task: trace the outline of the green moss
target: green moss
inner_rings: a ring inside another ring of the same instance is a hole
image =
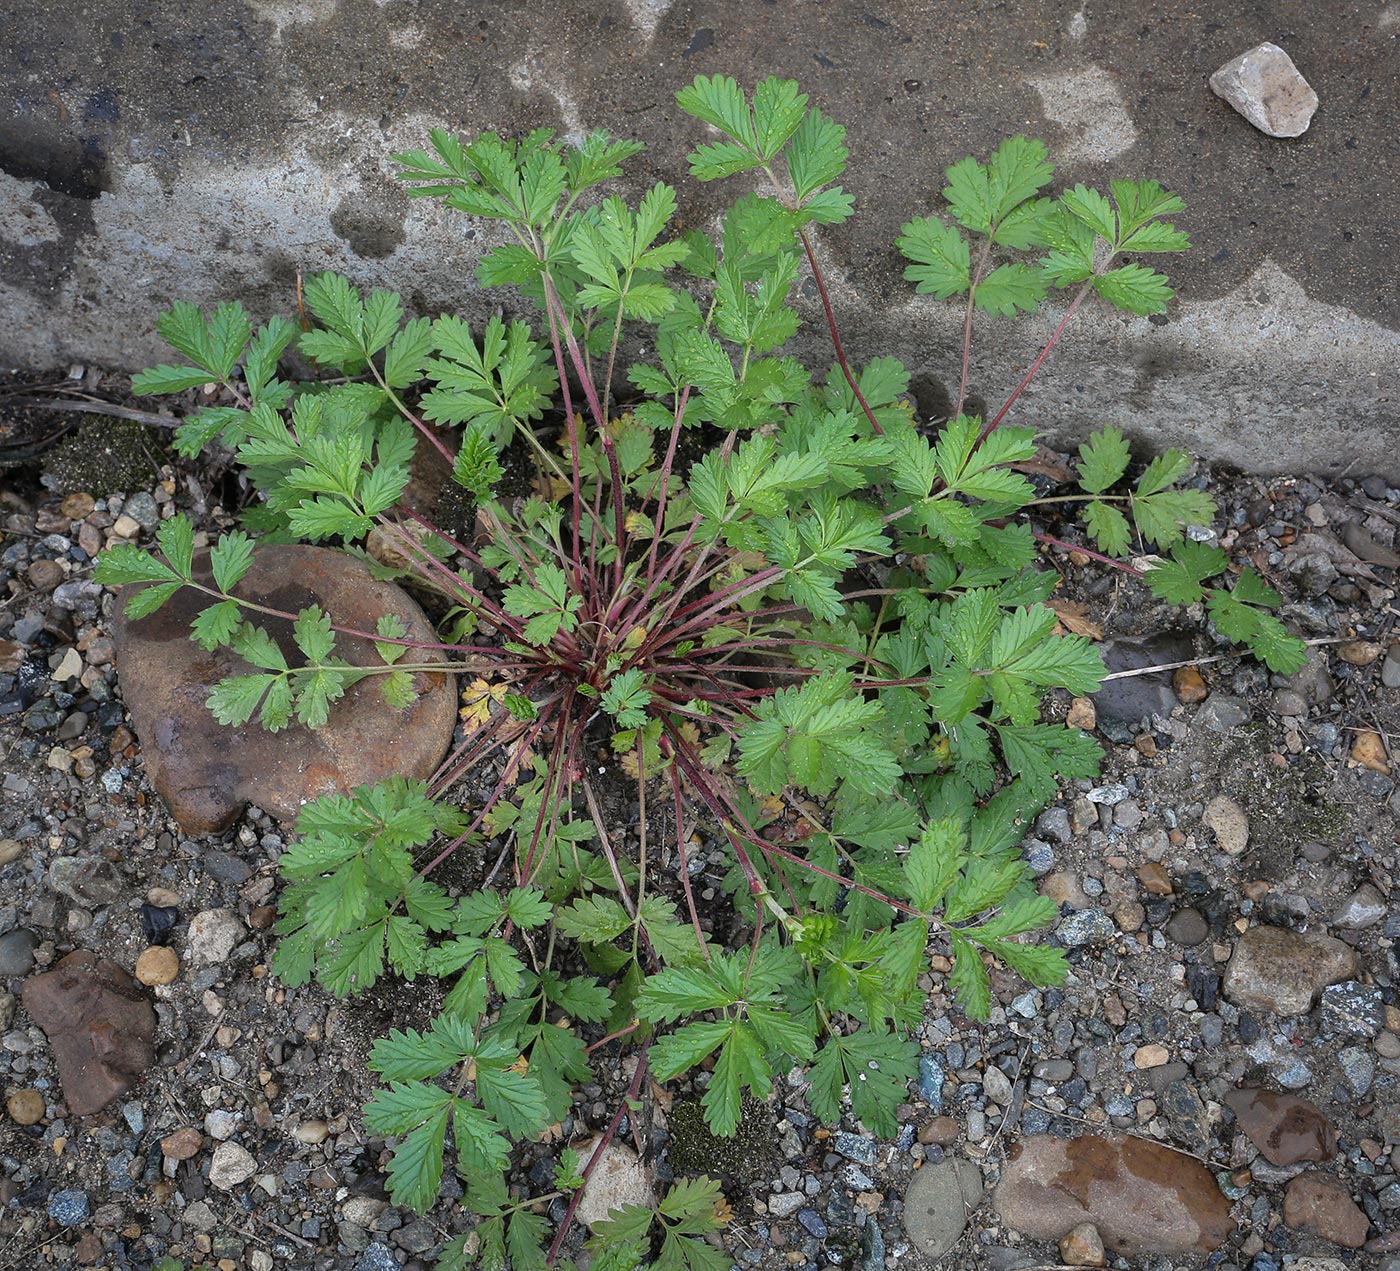
[[[670,1137],[666,1153],[677,1175],[707,1175],[742,1182],[770,1174],[776,1138],[771,1114],[765,1103],[747,1097],[743,1102],[740,1122],[732,1137],[716,1137],[705,1123],[703,1108],[698,1100],[676,1100],[668,1117]]]
[[[73,433],[45,456],[44,474],[60,493],[86,492],[100,498],[119,492],[125,493],[148,488],[158,473],[164,450],[148,427],[131,420],[101,418],[84,421]]]

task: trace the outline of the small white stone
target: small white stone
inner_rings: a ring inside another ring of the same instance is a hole
[[[1285,51],[1273,43],[1265,42],[1220,67],[1209,79],[1211,90],[1228,102],[1257,129],[1273,137],[1298,137],[1306,131],[1319,103],[1316,94]]]
[[[70,646],[65,653],[58,666],[52,671],[52,677],[55,681],[62,682],[78,678],[83,673],[83,659],[76,649]]]
[[[246,935],[246,929],[236,913],[226,909],[202,911],[191,919],[187,937],[187,957],[196,964],[215,965],[223,963]]]
[[[225,1191],[229,1191],[251,1178],[256,1171],[256,1163],[252,1155],[238,1143],[224,1142],[214,1151],[210,1167],[209,1181],[211,1185]]]
[[[1249,824],[1247,815],[1237,802],[1224,795],[1217,795],[1207,804],[1202,817],[1203,822],[1215,835],[1217,843],[1221,850],[1231,856],[1237,856],[1245,852],[1249,839]]]

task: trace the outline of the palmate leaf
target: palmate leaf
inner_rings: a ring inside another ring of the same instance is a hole
[[[1189,489],[1166,490],[1144,497],[1134,497],[1132,504],[1133,517],[1140,532],[1148,541],[1159,546],[1169,546],[1182,540],[1187,526],[1207,526],[1214,520],[1217,510],[1214,499],[1204,491]]]
[[[1146,574],[1145,581],[1152,592],[1170,603],[1185,606],[1199,602],[1205,595],[1204,581],[1222,572],[1227,564],[1227,554],[1219,548],[1202,543],[1186,541],[1174,548],[1172,559],[1161,563]]]
[[[940,299],[964,293],[971,286],[970,250],[966,241],[957,230],[930,216],[905,223],[895,245],[911,263],[904,268],[903,278],[916,283],[916,292],[931,294]]]
[[[1121,431],[1112,425],[1093,432],[1088,441],[1080,446],[1079,478],[1081,487],[1088,493],[1102,493],[1110,488],[1124,476],[1130,461],[1130,451]]]
[[[1112,556],[1123,556],[1128,552],[1131,542],[1131,530],[1126,517],[1115,507],[1096,500],[1086,505],[1082,513],[1086,528],[1099,549]]]
[[[1165,276],[1138,264],[1129,264],[1111,270],[1094,278],[1093,287],[1099,294],[1116,308],[1144,316],[1164,312],[1173,293]]]
[[[827,1125],[840,1123],[844,1088],[849,1084],[852,1112],[875,1134],[886,1138],[898,1132],[897,1109],[908,1097],[908,1084],[917,1069],[918,1047],[907,1038],[891,1033],[881,1034],[863,1031],[854,1034],[830,1036],[807,1074],[809,1102],[813,1112]]]
[[[1012,263],[999,266],[981,281],[976,291],[974,303],[978,309],[994,315],[1011,316],[1019,312],[1032,312],[1046,297],[1047,287],[1043,272],[1023,263]]]

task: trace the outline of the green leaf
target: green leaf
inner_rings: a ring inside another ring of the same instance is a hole
[[[931,822],[925,827],[917,840],[911,843],[904,864],[906,894],[917,909],[927,913],[934,909],[957,877],[967,851],[966,833],[957,819],[944,819]]]
[[[1152,495],[1179,481],[1187,475],[1193,463],[1192,457],[1186,452],[1179,449],[1171,448],[1154,457],[1137,482],[1136,493],[1140,496]]]
[[[964,936],[956,930],[949,930],[954,957],[954,964],[949,980],[958,1002],[970,1019],[985,1020],[990,1012],[990,978],[976,947]]]
[[[228,600],[210,606],[202,610],[191,625],[191,638],[203,649],[210,651],[230,642],[242,620],[241,611],[236,601]]]
[[[772,159],[798,128],[804,116],[807,99],[806,95],[800,92],[795,81],[769,77],[758,84],[755,90],[753,104],[753,115],[758,148],[765,159]]]
[[[1080,184],[1062,193],[1061,200],[1070,213],[1111,245],[1116,245],[1118,234],[1115,214],[1107,198],[1097,191]]]
[[[242,579],[251,565],[253,556],[253,545],[247,534],[242,531],[235,531],[221,537],[211,550],[210,559],[216,585],[221,592],[230,593]]]
[[[157,542],[173,569],[181,578],[190,579],[192,571],[194,529],[187,515],[179,514],[160,523],[156,532]]]
[[[608,943],[632,928],[633,922],[619,902],[609,897],[594,895],[577,899],[567,908],[559,911],[556,922],[560,934],[594,944]]]
[[[421,1082],[395,1083],[365,1106],[365,1124],[375,1132],[401,1138],[388,1170],[388,1189],[395,1202],[420,1211],[426,1210],[436,1198],[443,1172],[443,1156],[446,1128],[455,1101],[449,1092]]]
[[[1089,441],[1080,446],[1079,478],[1081,487],[1088,493],[1102,493],[1110,488],[1124,476],[1130,461],[1130,451],[1121,431],[1113,426],[1107,426],[1091,434]]]
[[[1134,497],[1132,504],[1133,516],[1139,530],[1146,539],[1160,546],[1168,546],[1181,540],[1186,526],[1208,526],[1213,520],[1217,511],[1214,499],[1203,491],[1190,489],[1164,491],[1145,497]]]
[[[1173,293],[1164,276],[1138,264],[1129,264],[1109,271],[1094,278],[1093,285],[1095,290],[1114,307],[1142,316],[1164,312]]]
[[[865,1030],[849,1035],[831,1035],[808,1073],[809,1087],[808,1096],[813,1112],[830,1126],[840,1122],[843,1090],[849,1082],[852,1111],[873,1133],[886,1138],[898,1132],[897,1108],[908,1099],[908,1084],[917,1069],[918,1049],[908,1038]]]
[[[180,579],[173,569],[150,553],[131,544],[117,544],[105,549],[98,556],[94,575],[95,581],[105,586],[119,586],[143,582],[175,582],[177,590]]]
[[[1204,581],[1223,571],[1227,562],[1226,553],[1221,549],[1201,543],[1184,541],[1173,550],[1173,560],[1165,561],[1145,575],[1145,581],[1152,592],[1170,603],[1185,606],[1199,602],[1205,595]]]
[[[1141,225],[1159,216],[1168,215],[1184,210],[1185,205],[1179,197],[1165,190],[1154,180],[1126,180],[1116,179],[1110,182],[1114,201],[1117,206],[1121,233],[1127,238]]]
[[[976,307],[987,313],[1004,316],[1011,316],[1018,312],[1031,312],[1044,300],[1047,288],[1044,277],[1040,270],[1021,263],[1000,265],[979,283],[975,296]]]
[[[273,683],[278,680],[278,676],[267,674],[255,674],[224,678],[211,692],[208,699],[208,706],[220,724],[227,726],[240,726],[248,721],[259,708]]]
[[[814,108],[807,111],[792,138],[787,153],[788,167],[799,205],[806,205],[810,209],[813,197],[820,188],[835,180],[844,172],[848,155],[845,143],[845,129]]]
[[[326,662],[334,648],[335,638],[331,631],[331,621],[329,615],[322,612],[319,606],[313,605],[301,610],[293,626],[294,639],[297,646],[309,661],[314,664]]]
[[[1112,556],[1120,557],[1128,553],[1131,542],[1131,529],[1125,516],[1115,507],[1095,500],[1085,507],[1082,513],[1086,528],[1100,550]]]
[[[732,1033],[719,1052],[709,1085],[701,1101],[707,1125],[712,1133],[719,1136],[732,1135],[737,1128],[742,1112],[743,1094],[750,1093],[760,1100],[766,1099],[771,1091],[771,1069],[764,1056],[762,1047],[749,1027],[740,1023],[734,1025]]]
[[[545,1098],[537,1077],[508,1068],[495,1069],[478,1065],[476,1075],[476,1087],[485,1109],[508,1135],[518,1138],[525,1138],[543,1129],[548,1122]]]
[[[157,331],[164,340],[199,366],[210,372],[209,378],[217,380],[216,359],[210,338],[208,321],[202,312],[188,302],[177,301],[156,321]]]
[[[733,78],[724,75],[708,77],[701,75],[689,86],[680,90],[676,96],[677,105],[688,114],[716,128],[751,151],[758,152],[759,148],[749,108],[742,91]]]
[[[916,283],[916,292],[929,293],[940,299],[963,293],[970,287],[970,252],[967,242],[957,230],[930,216],[908,222],[902,226],[901,237],[895,242],[902,254],[913,263],[905,267],[903,278]]]
[[[948,183],[942,192],[955,219],[967,229],[984,234],[990,230],[995,211],[989,171],[970,156],[945,169],[945,176]]]
[[[141,371],[132,378],[132,392],[139,396],[171,394],[202,386],[214,378],[208,370],[200,368],[181,367],[164,364]]]

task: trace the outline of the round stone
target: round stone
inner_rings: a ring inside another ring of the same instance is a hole
[[[1165,928],[1168,938],[1185,947],[1193,947],[1202,943],[1209,936],[1209,927],[1205,919],[1198,910],[1189,907],[1178,910],[1168,921]]]
[[[320,1120],[308,1120],[300,1122],[295,1131],[295,1136],[299,1142],[310,1145],[318,1144],[324,1142],[330,1132],[327,1122]]]
[[[41,1093],[33,1089],[24,1089],[11,1094],[6,1101],[6,1110],[11,1119],[18,1124],[26,1126],[36,1124],[43,1119],[46,1109],[45,1101]]]
[[[180,964],[178,956],[172,949],[162,946],[151,946],[144,950],[138,958],[135,967],[135,975],[138,981],[148,986],[168,985],[174,982],[180,972]]]
[[[186,587],[148,618],[129,620],[122,605],[114,633],[116,660],[125,699],[141,741],[146,772],[185,832],[220,833],[251,802],[290,823],[305,802],[398,775],[412,779],[430,777],[446,752],[456,723],[457,692],[454,676],[429,670],[413,674],[417,701],[400,709],[384,703],[377,675],[365,677],[331,705],[328,723],[314,730],[295,722],[276,733],[263,730],[256,717],[238,728],[220,725],[206,707],[209,692],[222,678],[256,671],[228,648],[206,652],[189,639],[190,622],[208,605],[208,596]],[[372,633],[383,615],[398,617],[412,639],[431,643],[437,637],[420,607],[400,588],[374,578],[365,564],[338,551],[305,546],[278,545],[259,548],[249,571],[235,589],[240,598],[292,615],[316,604],[338,624]],[[383,665],[371,640],[339,635],[334,654],[354,666]],[[260,622],[294,665],[304,660],[293,642],[291,621],[271,617]],[[413,650],[412,659],[419,664],[446,661],[440,649]],[[208,586],[212,580],[207,553],[195,561],[195,579]]]

